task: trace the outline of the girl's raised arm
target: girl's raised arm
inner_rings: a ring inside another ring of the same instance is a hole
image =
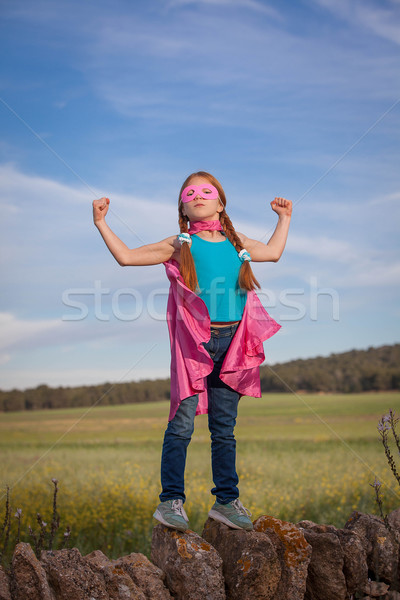
[[[170,259],[174,253],[178,250],[179,246],[176,241],[176,236],[171,236],[159,242],[142,246],[134,249],[129,249],[114,233],[105,221],[105,217],[108,211],[110,202],[108,198],[103,198],[93,201],[93,220],[109,250],[114,257],[121,266],[140,266],[160,264]]]
[[[277,262],[281,256],[285,247],[292,213],[292,201],[282,198],[275,198],[271,203],[272,210],[278,214],[278,222],[274,232],[267,244],[256,240],[250,239],[242,234],[239,234],[242,244],[250,254],[253,262]]]

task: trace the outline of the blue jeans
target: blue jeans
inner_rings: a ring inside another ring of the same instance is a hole
[[[212,473],[215,487],[211,491],[220,503],[225,504],[239,497],[238,478],[236,471],[236,441],[234,435],[234,429],[236,422],[239,394],[221,381],[219,375],[225,356],[238,325],[229,326],[212,329],[210,341],[204,345],[214,363],[214,368],[212,372],[207,378],[208,400],[208,424],[211,435],[211,451]],[[184,478],[187,450],[194,428],[194,420],[199,396],[195,395],[182,400],[174,417],[169,423],[164,436],[161,465],[161,476],[162,492],[159,500],[181,499],[185,501],[186,497],[184,491]]]

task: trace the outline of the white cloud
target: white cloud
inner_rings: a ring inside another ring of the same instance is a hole
[[[395,192],[383,195],[383,196],[373,198],[367,203],[371,206],[380,206],[384,209],[390,210],[391,220],[394,216],[392,212],[394,210],[398,211],[400,207],[400,192],[396,191]]]
[[[1,353],[0,356],[0,365],[3,365],[8,363],[11,359],[11,355],[6,353]]]
[[[312,119],[318,105],[328,124],[331,116],[325,105],[335,98],[341,103],[368,96],[369,100],[383,98],[392,99],[398,89],[398,62],[377,49],[373,52],[365,52],[367,37],[361,39],[331,30],[329,22],[309,35],[309,28],[293,27],[293,19],[301,18],[282,5],[277,9],[257,0],[171,0],[150,13],[140,7],[121,12],[105,5],[97,6],[95,12],[81,3],[57,2],[57,11],[49,2],[39,2],[33,11],[27,2],[19,8],[8,7],[7,12],[18,19],[32,21],[44,31],[43,43],[51,46],[48,31],[58,32],[57,44],[68,48],[67,59],[71,68],[79,70],[86,84],[118,114],[130,119],[145,118],[150,126],[156,122],[184,125],[198,123],[238,126],[238,114],[242,125],[266,132],[272,129],[291,128],[293,120]],[[349,114],[344,109],[342,122],[345,127],[359,117],[358,109]],[[335,10],[331,0],[320,0],[329,10]],[[340,10],[347,15],[349,3],[343,1]],[[359,32],[358,20],[354,19],[352,26]],[[73,50],[70,43],[71,34],[74,40]],[[374,10],[380,14],[377,6],[371,4]],[[191,36],[192,31],[202,33]]]
[[[294,231],[290,231],[285,253],[285,267],[279,269],[279,273],[274,273],[268,268],[268,281],[278,278],[286,285],[294,275],[308,281],[308,277],[318,275],[332,286],[348,289],[354,289],[381,285],[396,289],[400,280],[400,262],[398,253],[395,248],[389,252],[381,248],[377,248],[372,245],[365,245],[365,242],[355,242],[326,235],[317,235],[311,231],[304,235],[299,234]],[[249,224],[239,223],[238,230],[245,231],[248,237],[266,242],[272,234],[272,229],[266,234],[262,228]],[[256,269],[261,269],[257,264]]]
[[[52,179],[25,174],[12,164],[0,165],[0,208],[2,212],[2,261],[4,270],[3,283],[7,282],[10,288],[24,284],[26,294],[30,284],[35,287],[34,296],[40,295],[39,281],[44,286],[43,297],[48,292],[47,285],[62,288],[88,285],[96,279],[103,278],[119,286],[127,277],[110,256],[92,222],[91,205],[94,196],[82,186],[78,187],[59,183]],[[154,197],[144,198],[116,193],[111,199],[108,221],[128,246],[133,247],[163,239],[177,231],[177,211],[175,199],[159,198],[156,190],[151,190]],[[159,267],[146,267],[141,271],[139,288],[160,279]],[[137,273],[130,272],[129,276],[137,282]]]
[[[62,325],[59,319],[40,319],[32,320],[20,319],[9,313],[2,312],[0,315],[0,329],[1,333],[0,344],[0,351],[8,349],[12,349],[17,346],[23,347],[33,339],[35,340],[35,344],[39,344],[42,337],[46,337],[50,333],[57,336]]]
[[[347,263],[359,260],[362,254],[356,246],[348,241],[324,235],[317,235],[311,231],[304,235],[299,234],[294,231],[290,231],[286,248],[285,253],[289,252],[297,257],[301,257],[302,261],[306,257],[311,257],[315,262],[320,261],[326,261],[343,263]],[[247,237],[267,243],[273,232],[275,227],[275,223],[268,229],[260,227],[251,223],[246,223],[243,221],[238,221],[237,225],[237,230],[246,233]]]
[[[45,205],[47,209],[52,206],[63,206],[68,209],[69,205],[78,203],[80,204],[88,202],[88,196],[96,193],[88,183],[85,184],[87,189],[69,186],[48,178],[23,173],[14,162],[13,163],[0,164],[0,187],[1,193],[0,200],[2,209],[8,207],[19,213],[27,211],[30,218],[34,215],[40,213]]]
[[[1,210],[18,216],[18,226],[29,231],[33,217],[43,224],[43,230],[49,225],[48,221],[49,217],[57,219],[52,224],[52,229],[57,234],[62,232],[64,227],[71,228],[75,231],[91,223],[91,204],[94,199],[101,197],[101,193],[95,190],[91,184],[85,182],[85,187],[62,184],[53,179],[25,174],[14,164],[2,164],[0,168],[0,202]],[[165,223],[176,221],[177,209],[166,197],[156,201],[153,197],[143,198],[116,193],[113,197],[110,207],[109,214],[113,214],[115,219],[121,221],[126,229],[135,235],[138,222],[142,231],[146,228],[145,235],[149,231],[155,231],[154,242],[160,236],[165,237]],[[83,222],[77,219],[80,214],[76,212],[78,207],[87,209],[87,220]],[[155,212],[160,215],[160,219],[153,219]],[[151,191],[155,196],[159,196],[156,189]],[[10,223],[6,225],[3,219],[6,231]],[[20,219],[23,213],[25,219]]]
[[[360,253],[350,242],[321,235],[302,236],[292,233],[290,240],[291,251],[298,255],[313,257],[315,261],[332,261],[336,263],[343,263],[348,264],[355,261],[359,261]]]
[[[313,0],[318,4],[329,10],[334,14],[349,22],[353,26],[362,26],[381,37],[396,44],[400,44],[400,3],[396,0],[391,0],[384,2],[373,0]]]
[[[286,119],[278,121],[277,128],[294,118],[311,118],[310,111],[315,111],[315,95],[329,103],[333,98],[352,100],[357,94],[374,98],[393,98],[398,66],[383,53],[367,54],[363,44],[352,43],[352,38],[340,40],[325,29],[323,35],[305,36],[300,25],[296,32],[288,25],[290,12],[281,8],[279,12],[265,4],[251,0],[227,1],[178,0],[170,5],[163,18],[150,19],[138,10],[122,14],[101,10],[92,17],[90,29],[83,21],[74,25],[80,33],[78,46],[80,50],[79,60],[73,67],[80,69],[99,97],[103,98],[120,114],[131,119],[140,116],[149,120],[181,124],[199,122],[233,125],[240,110],[242,124],[249,126],[253,123],[267,131],[276,124],[278,116],[284,114]],[[247,18],[248,9],[259,12],[259,21]],[[296,114],[294,115],[290,90],[295,88]],[[187,6],[207,8],[194,13],[182,9]],[[228,10],[227,6],[241,8],[241,19],[237,12]],[[195,31],[201,31],[200,37],[191,35],[195,21]],[[211,9],[219,6],[225,7],[223,13]]]
[[[207,6],[212,7],[222,7],[229,10],[230,9],[241,8],[247,10],[265,14],[277,19],[281,19],[281,15],[273,8],[267,4],[264,4],[255,0],[168,0],[167,3],[168,8],[178,8],[190,6],[194,6],[203,7]]]
[[[398,288],[400,279],[400,261],[389,263],[386,256],[382,255],[379,260],[366,260],[363,264],[353,267],[352,272],[350,277],[345,278],[343,283],[348,286],[356,288],[363,287],[384,286]]]

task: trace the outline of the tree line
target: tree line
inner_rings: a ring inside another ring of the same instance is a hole
[[[348,352],[322,357],[295,360],[270,366],[265,365],[260,368],[261,388],[263,393],[274,392],[326,392],[349,393],[372,391],[400,390],[400,343],[362,350],[352,350]],[[50,387],[42,384],[35,388],[23,390],[0,391],[0,412],[90,406],[95,405],[115,405],[170,400],[170,379],[158,379],[135,382],[73,387]]]
[[[266,366],[260,367],[262,391],[281,392],[289,391],[353,393],[372,391],[387,391],[400,389],[400,344],[382,346],[365,350],[353,350],[343,353],[322,357],[295,360],[270,367]]]

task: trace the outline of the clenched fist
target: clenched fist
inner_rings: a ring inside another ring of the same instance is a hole
[[[110,202],[109,198],[103,198],[93,201],[93,219],[95,224],[103,220],[107,214]]]
[[[283,198],[277,197],[271,202],[271,208],[280,216],[291,216],[292,212],[292,201]]]

